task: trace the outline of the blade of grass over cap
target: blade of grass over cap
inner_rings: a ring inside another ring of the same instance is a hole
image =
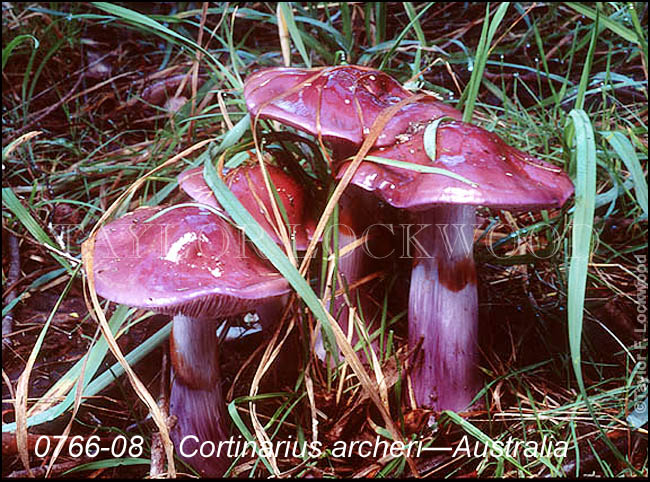
[[[308,283],[283,252],[264,230],[254,228],[257,224],[252,215],[248,212],[220,178],[211,162],[206,160],[204,167],[204,176],[207,184],[213,191],[218,201],[238,225],[244,228],[246,235],[286,279],[324,327],[327,336],[333,336],[362,385],[378,408],[389,430],[395,439],[402,439],[394,426],[391,416],[379,397],[376,385],[367,374],[358,358],[338,324],[326,310]]]
[[[410,170],[421,173],[436,174],[443,175],[475,187],[479,185],[461,175],[451,172],[445,169],[413,163],[407,162],[376,156],[369,155],[364,157],[364,160],[373,162],[384,165]]]

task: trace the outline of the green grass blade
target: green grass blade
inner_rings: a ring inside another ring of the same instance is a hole
[[[16,304],[22,300],[24,296],[28,294],[31,291],[38,288],[43,285],[62,275],[66,272],[66,268],[59,268],[52,271],[41,276],[31,283],[29,287],[8,304],[2,308],[2,317],[4,318],[13,308]]]
[[[150,465],[152,461],[148,458],[134,458],[131,457],[127,458],[112,458],[81,464],[65,472],[64,475],[87,470],[94,470],[118,467],[121,466],[146,465]]]
[[[607,28],[625,40],[632,43],[637,43],[638,39],[636,33],[617,22],[607,17],[602,17],[601,15],[600,22]],[[565,4],[577,12],[593,20],[596,20],[598,16],[598,11],[582,3],[574,2],[565,2]]]
[[[400,46],[403,39],[411,28],[413,28],[419,20],[424,14],[430,8],[436,4],[434,2],[430,2],[424,6],[416,16],[410,20],[410,21],[398,36],[393,41],[385,42],[392,45],[391,47],[383,57],[378,70],[383,70],[388,62],[391,60],[396,49]]]
[[[472,186],[478,186],[476,183],[460,175],[444,169],[440,168],[401,161],[375,156],[367,156],[363,159],[365,160],[388,166],[411,170],[417,172],[423,173],[444,175]]]
[[[579,385],[584,390],[581,365],[581,342],[585,295],[588,265],[591,253],[591,244],[596,192],[596,148],[593,130],[587,114],[581,110],[574,109],[568,114],[574,128],[576,152],[575,207],[573,218],[572,247],[568,279],[568,317],[569,341],[573,368]]]
[[[631,142],[622,132],[614,131],[610,132],[604,131],[599,133],[605,138],[615,151],[623,162],[630,174],[633,182],[637,201],[647,219],[648,215],[648,184],[642,167]]]
[[[464,431],[485,445],[491,450],[495,443],[490,437],[471,423],[460,416],[456,413],[451,411],[444,411],[443,413],[448,417],[456,424],[460,426]],[[507,461],[527,475],[533,475],[515,459],[509,455],[504,455],[504,457]]]
[[[417,75],[421,69],[422,48],[426,48],[427,44],[426,37],[419,21],[417,17],[416,10],[411,2],[404,2],[404,8],[409,18],[409,20],[413,22],[413,29],[421,48],[416,50],[415,58],[413,63],[412,70],[413,75]]]
[[[26,363],[30,371],[28,375],[34,375],[33,370],[33,363],[40,352],[46,335],[59,308],[65,299],[73,284],[76,277],[82,268],[82,264],[79,264],[71,275],[65,287],[52,308],[32,348],[30,355],[30,362]],[[2,432],[16,432],[18,423],[14,422],[10,424],[2,423]],[[25,427],[29,427],[28,419]],[[28,393],[25,393],[25,397],[28,398]],[[24,372],[21,377],[26,376]]]
[[[36,240],[42,244],[58,250],[59,248],[54,242],[35,220],[30,213],[22,204],[13,192],[11,188],[2,188],[2,203],[15,215],[18,220]],[[71,274],[72,268],[68,260],[53,252],[47,251]]]
[[[593,128],[587,115],[583,110],[574,109],[568,114],[573,129],[576,163],[575,194],[575,206],[573,216],[572,249],[570,259],[568,279],[568,329],[571,360],[577,383],[594,423],[598,428],[605,443],[615,455],[637,473],[637,471],[609,439],[598,421],[596,413],[588,395],[582,374],[581,347],[588,266],[591,255],[591,243],[595,210],[596,188],[596,148]]]
[[[238,400],[236,399],[229,403],[227,407],[228,412],[235,425],[242,435],[243,435],[247,442],[254,442],[257,440],[255,438],[248,429],[246,425],[241,418],[237,410],[236,404]],[[266,467],[271,474],[275,472],[265,457],[259,457]]]
[[[311,61],[304,44],[303,41],[301,32],[297,25],[293,14],[291,2],[281,2],[280,6],[287,26],[287,28],[294,43],[301,56],[306,67],[311,68]]]
[[[479,90],[481,84],[486,63],[491,49],[490,46],[497,29],[504,17],[508,7],[508,1],[500,4],[492,20],[490,22],[489,13],[489,3],[486,7],[486,14],[478,47],[470,80],[460,99],[459,106],[464,104],[463,117],[463,122],[471,122],[472,117]]]
[[[39,45],[38,39],[32,35],[26,34],[22,34],[24,35],[19,35],[12,39],[2,51],[2,69],[4,70],[6,64],[14,49],[21,43],[27,40],[32,40],[34,44],[34,50],[38,49]]]
[[[600,16],[597,13],[595,23],[592,27],[591,32],[591,37],[588,51],[583,68],[578,88],[578,91],[574,107],[577,109],[582,109],[584,105],[584,99],[589,85],[589,81],[594,54],[596,46],[596,42],[598,37],[598,24]]]
[[[215,155],[233,146],[239,142],[243,135],[247,132],[250,127],[250,114],[247,114],[235,124],[233,128],[226,133],[221,142],[218,148],[214,153]]]

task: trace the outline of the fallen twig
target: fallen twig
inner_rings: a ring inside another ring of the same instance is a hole
[[[15,286],[20,276],[21,267],[20,264],[19,239],[12,233],[8,233],[9,256],[10,260],[6,283],[7,286],[11,287],[5,298],[5,302],[7,305],[11,303],[15,300],[16,296]],[[13,331],[13,309],[9,309],[7,314],[2,318],[2,340],[3,344],[10,345],[11,341],[8,337]]]

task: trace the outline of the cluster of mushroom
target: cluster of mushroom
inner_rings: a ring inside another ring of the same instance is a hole
[[[340,180],[350,165],[348,157],[359,149],[380,114],[400,102],[404,103],[385,124],[372,148],[351,179],[351,184],[370,192],[394,207],[409,212],[409,221],[421,229],[412,237],[416,250],[412,269],[408,313],[409,348],[420,347],[410,371],[417,405],[458,411],[466,409],[479,389],[478,364],[478,309],[476,272],[472,255],[476,206],[516,210],[561,207],[573,192],[573,184],[561,169],[509,146],[495,134],[461,121],[462,113],[428,95],[416,98],[387,74],[367,67],[340,66],[314,69],[278,68],[261,71],[248,78],[244,90],[248,110],[257,118],[273,119],[316,136],[332,150],[332,170]],[[371,162],[374,157],[439,168],[470,181],[465,183],[456,177],[421,172]],[[436,131],[436,156],[432,160],[424,148],[424,131],[436,119],[441,120]]]
[[[477,290],[472,248],[476,205],[520,209],[561,206],[574,190],[569,179],[561,170],[506,145],[498,136],[461,121],[461,113],[429,96],[403,106],[385,125],[369,155],[441,168],[471,180],[471,185],[444,175],[422,173],[363,161],[350,182],[408,213],[414,221],[424,227],[413,237],[417,250],[412,273],[409,306],[409,346],[421,346],[410,372],[417,404],[439,409],[463,410],[479,389],[477,338]],[[97,293],[112,301],[174,315],[170,346],[173,374],[169,413],[177,418],[171,432],[177,451],[196,453],[196,444],[207,440],[216,443],[226,438],[226,412],[220,384],[216,323],[224,317],[258,309],[263,325],[273,321],[290,286],[268,262],[257,257],[227,219],[203,178],[201,170],[190,170],[178,177],[182,189],[200,204],[192,206],[140,209],[104,226],[98,233],[94,261]],[[359,148],[381,112],[413,95],[385,73],[358,65],[312,69],[279,68],[260,71],[248,78],[243,89],[247,107],[255,119],[272,119],[314,135],[332,151],[332,173],[340,179],[350,163],[347,157]],[[271,165],[265,166],[286,212],[295,248],[304,250],[313,232],[314,219],[308,215],[309,194],[282,169]],[[270,211],[271,203],[259,165],[237,168],[226,175],[227,184],[260,225],[279,242]],[[368,205],[349,195],[342,204],[353,233],[340,232],[340,247],[353,242],[375,213],[367,212]],[[184,459],[205,476],[222,476],[230,461],[225,457],[202,458],[198,453]],[[344,279],[350,284],[363,275],[367,267],[360,248],[338,265]],[[427,157],[423,144],[423,133],[429,122],[442,117],[453,119],[438,126],[436,160]],[[348,326],[345,304],[338,300],[335,305],[341,326]],[[355,211],[367,207],[362,216]]]

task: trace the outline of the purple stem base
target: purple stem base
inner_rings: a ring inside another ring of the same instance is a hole
[[[170,338],[170,350],[173,369],[170,399],[170,415],[175,416],[176,420],[171,429],[171,437],[178,455],[203,476],[214,477],[221,477],[229,467],[231,461],[225,454],[228,447],[225,443],[220,454],[204,452],[207,456],[202,456],[199,451],[203,443],[212,442],[217,450],[220,442],[227,439],[227,414],[221,388],[221,381],[219,365],[219,352],[216,334],[216,323],[208,320],[190,318],[183,315],[175,315]],[[211,448],[209,443],[203,449]]]
[[[411,280],[409,307],[409,345],[412,349],[421,342],[421,346],[414,359],[411,374],[415,398],[418,405],[440,410],[461,411],[468,408],[469,404],[480,388],[480,378],[478,370],[478,300],[475,267],[473,257],[473,235],[475,219],[475,209],[471,206],[444,206],[416,213],[416,225],[412,226],[416,248]],[[427,226],[419,232],[422,225]]]

